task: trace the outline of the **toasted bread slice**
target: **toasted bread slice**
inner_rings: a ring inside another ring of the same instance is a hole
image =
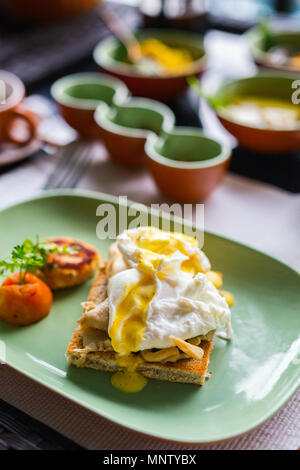
[[[166,381],[186,383],[191,383],[199,385],[203,385],[205,381],[209,376],[207,369],[213,347],[213,334],[211,341],[205,340],[201,340],[201,347],[204,352],[202,359],[198,360],[190,358],[186,359],[182,359],[176,362],[158,363],[154,363],[143,361],[136,370],[146,377],[162,381]],[[84,346],[84,331],[81,324],[75,330],[67,349],[66,356],[69,364],[73,364],[79,367],[87,367],[102,371],[115,372],[124,370],[125,369],[116,362],[116,353],[112,351],[87,350]],[[107,286],[107,279],[105,273],[105,266],[102,266],[94,282],[89,295],[88,300],[96,304],[103,302],[107,296],[106,290]]]

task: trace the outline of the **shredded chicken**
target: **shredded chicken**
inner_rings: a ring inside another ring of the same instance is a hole
[[[92,351],[113,351],[110,339],[107,332],[97,329],[89,327],[83,330],[83,345],[85,350]]]
[[[201,342],[201,338],[199,336],[197,337],[186,340],[191,344],[197,346],[199,346]]]
[[[181,351],[191,357],[198,360],[201,360],[203,356],[204,352],[202,348],[198,346],[193,345],[188,342],[176,337],[172,336],[170,338]]]
[[[106,275],[108,279],[119,272],[126,270],[128,267],[125,262],[124,258],[119,249],[116,242],[110,246],[109,250],[108,261],[106,267]]]
[[[172,361],[176,360],[175,361],[179,359],[180,354],[178,348],[174,347],[169,347],[171,348],[162,349],[154,352],[150,350],[145,350],[141,351],[141,354],[143,358],[146,362],[167,362],[171,359]]]
[[[78,322],[83,329],[89,327],[98,329],[107,332],[108,328],[109,316],[109,308],[108,297],[104,301],[97,305],[96,305],[91,302],[86,302],[82,303],[83,309],[83,315]]]

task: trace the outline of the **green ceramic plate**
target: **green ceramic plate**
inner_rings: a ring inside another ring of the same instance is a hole
[[[77,288],[55,294],[53,310],[49,317],[37,324],[24,328],[15,328],[0,321],[0,338],[6,342],[7,364],[27,376],[102,416],[131,429],[164,439],[193,443],[201,443],[222,440],[242,434],[261,424],[283,406],[296,390],[300,382],[300,305],[299,301],[300,275],[287,266],[261,253],[227,239],[207,233],[204,248],[214,267],[224,273],[225,283],[223,287],[235,293],[236,302],[232,310],[234,337],[230,344],[217,339],[210,366],[212,377],[202,389],[192,385],[165,383],[151,381],[143,391],[132,395],[122,393],[112,387],[109,374],[67,366],[64,354],[77,320],[81,314],[80,302],[86,298],[90,287],[90,281]],[[12,246],[27,237],[57,235],[74,236],[95,244],[105,258],[111,240],[102,241],[96,238],[96,208],[101,201],[117,203],[115,198],[97,193],[84,193],[60,192],[46,194],[42,197],[14,206],[0,213],[0,257],[6,256]]]

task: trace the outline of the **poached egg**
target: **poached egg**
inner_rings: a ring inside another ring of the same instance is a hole
[[[164,232],[153,227],[141,227],[123,232],[117,239],[117,247],[123,259],[124,269],[111,276],[108,287],[109,315],[109,326],[108,331],[114,350],[118,353],[119,361],[126,366],[131,353],[154,348],[161,349],[173,346],[172,336],[185,340],[207,333],[212,330],[226,328],[228,337],[231,335],[231,314],[225,299],[208,279],[206,275],[210,268],[209,260],[199,248],[196,239],[180,233]]]

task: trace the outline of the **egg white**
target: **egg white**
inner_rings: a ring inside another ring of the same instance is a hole
[[[156,348],[161,349],[170,347],[174,345],[169,336],[175,336],[184,340],[222,328],[226,328],[228,337],[231,335],[231,313],[225,299],[207,278],[204,272],[211,268],[209,260],[193,241],[180,234],[171,234],[176,244],[168,251],[168,242],[170,234],[150,227],[143,227],[124,232],[117,238],[117,246],[127,268],[113,275],[110,279],[108,287],[109,313],[109,334],[113,331],[113,343],[118,346],[120,350],[124,349],[124,338],[122,329],[126,322],[127,333],[132,327],[131,333],[139,335],[141,339],[138,345],[132,351]],[[155,288],[153,298],[147,306],[145,320],[138,323],[134,322],[134,313],[126,310],[121,322],[118,316],[118,308],[131,289],[144,281],[146,275]],[[195,272],[181,268],[184,261],[195,257],[203,272]],[[143,247],[157,247],[157,254]],[[118,327],[111,330],[116,318]],[[179,240],[178,246],[183,252],[177,249],[177,240]],[[164,254],[164,246],[168,252]],[[141,335],[141,324],[143,330]]]
[[[205,274],[199,273],[195,276],[180,271],[180,277],[171,279],[167,278],[160,280],[155,275],[156,293],[148,307],[146,327],[138,349],[141,350],[155,348],[160,349],[170,347],[174,345],[169,336],[175,336],[185,340],[200,335],[204,335],[213,330],[226,327],[229,337],[231,333],[230,320],[230,310],[225,300],[211,282],[207,280]],[[111,278],[108,291],[110,311],[109,329],[114,321],[118,306],[122,299],[125,288],[128,284],[134,284],[141,280],[142,274],[137,269],[134,268],[120,272]],[[121,327],[118,332],[118,337],[121,341]],[[130,317],[130,311],[127,316]]]

